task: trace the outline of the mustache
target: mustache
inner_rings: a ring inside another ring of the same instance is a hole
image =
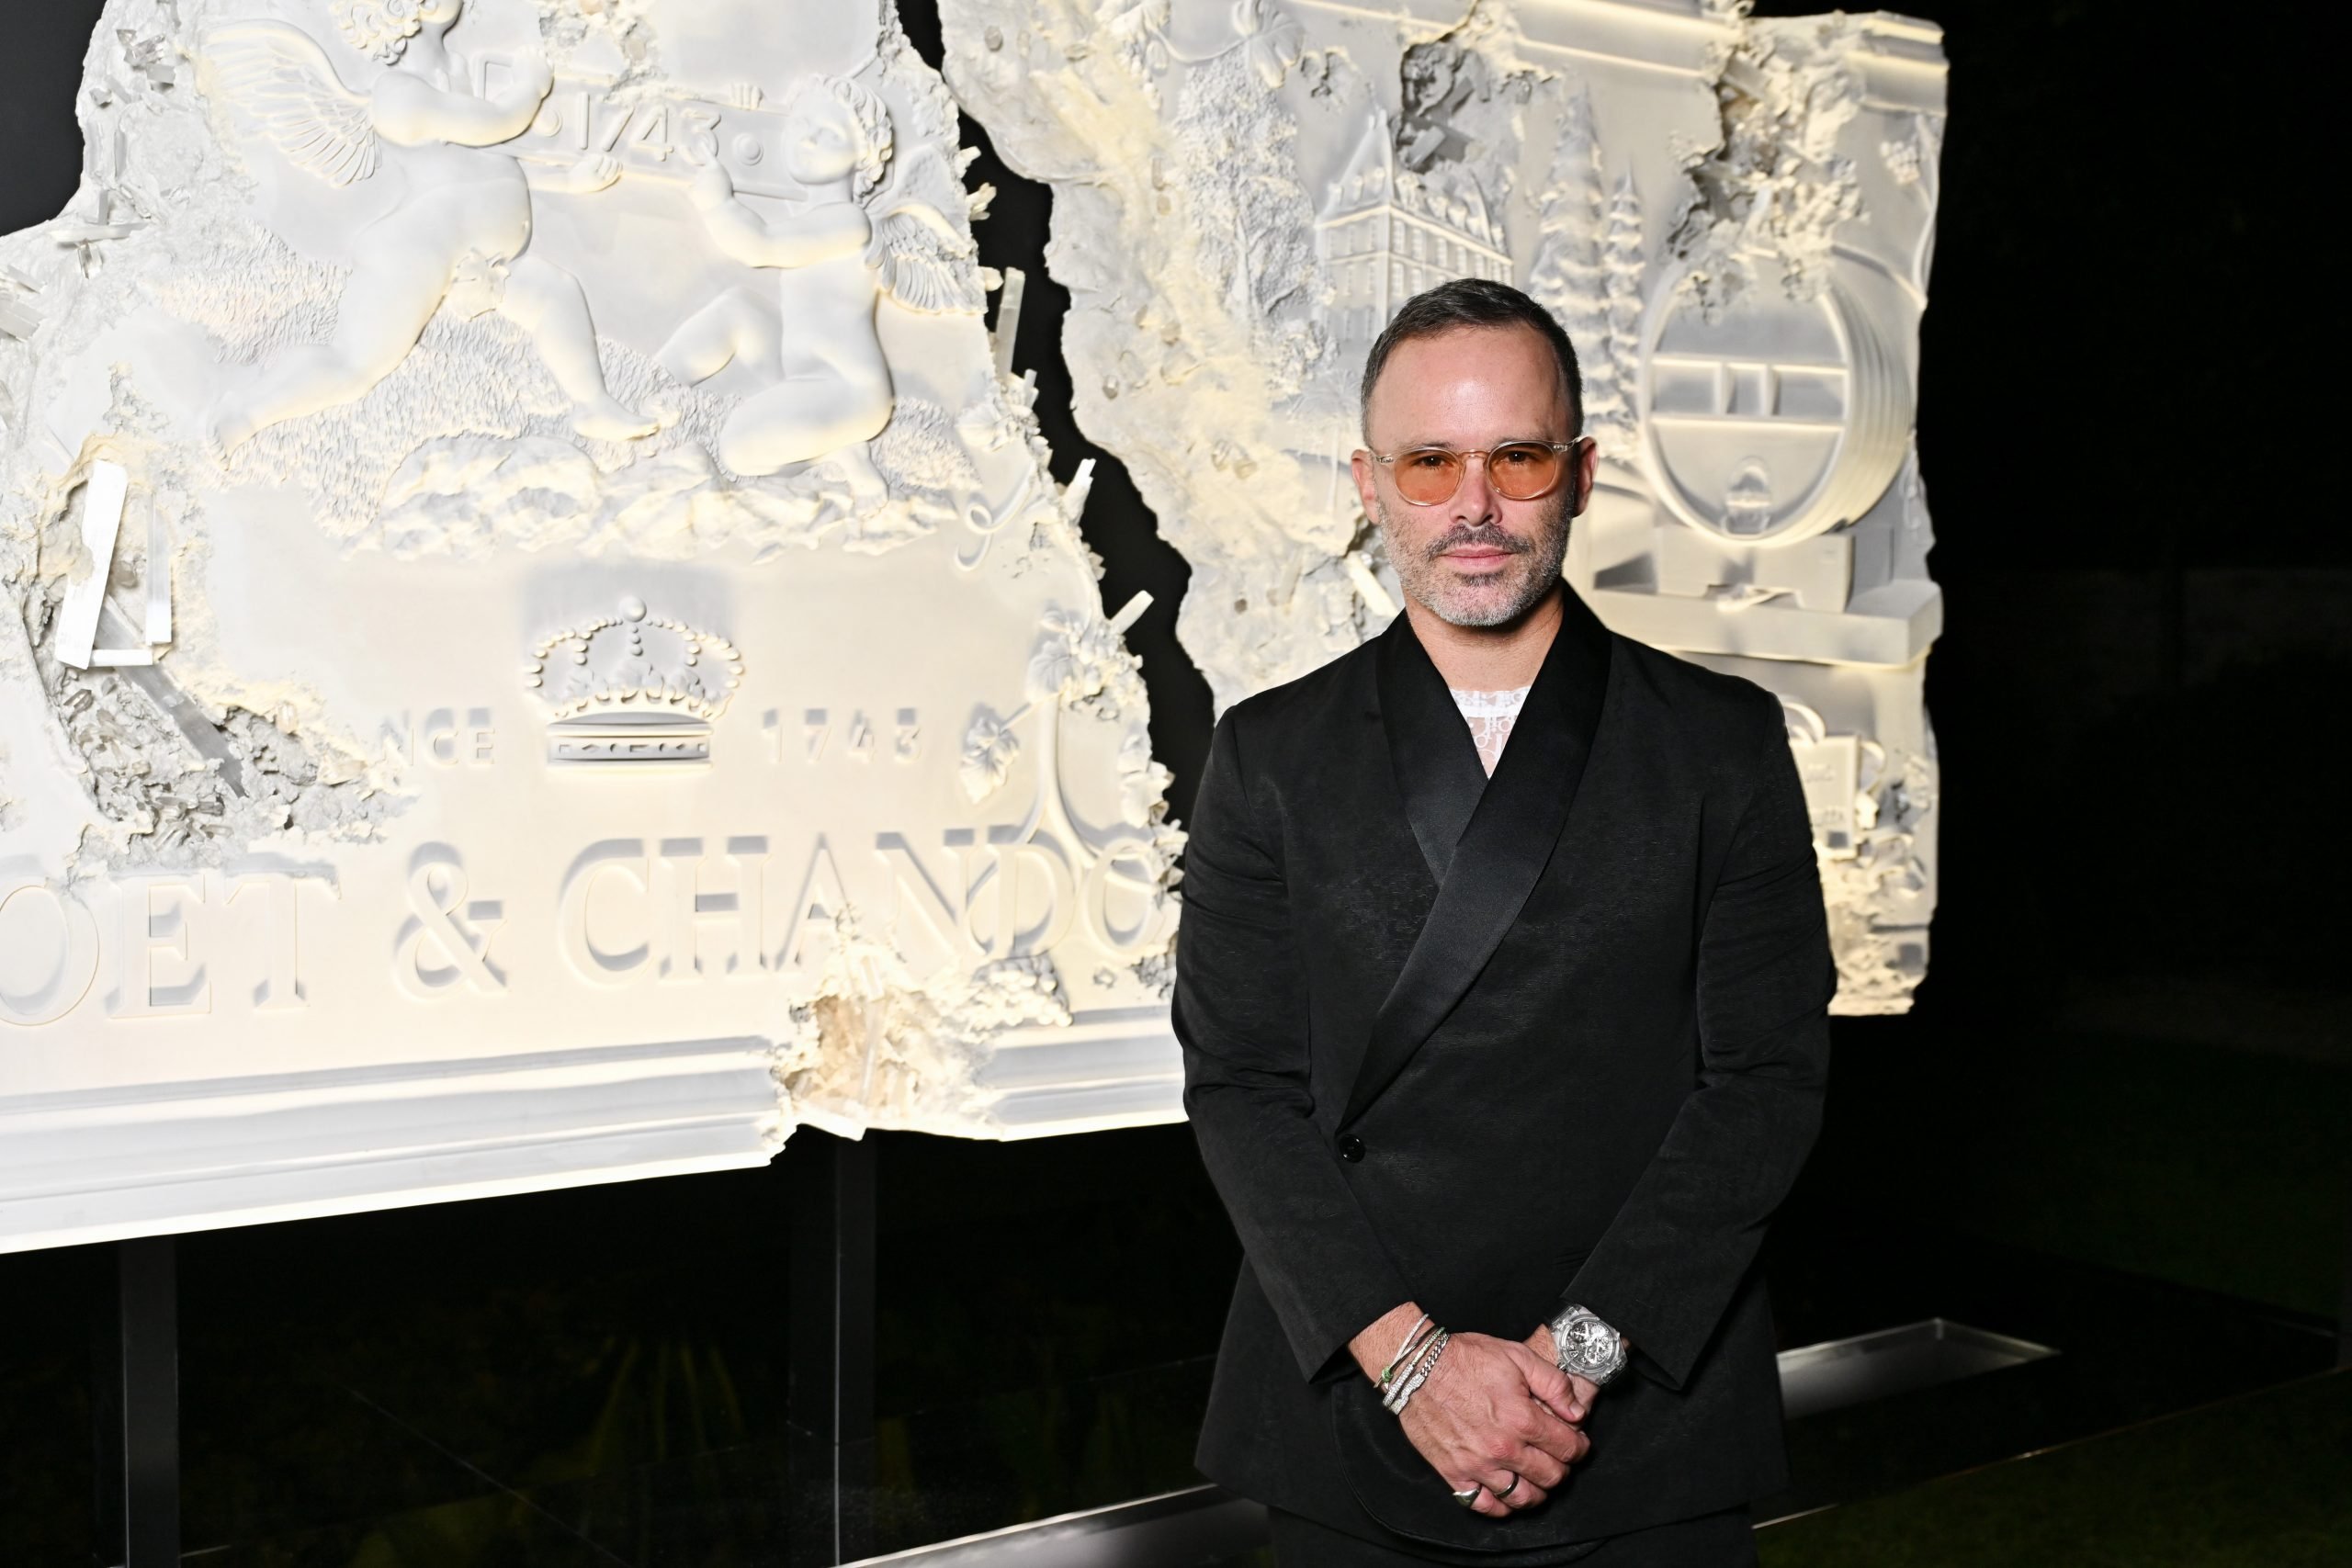
[[[1497,549],[1511,553],[1527,553],[1534,547],[1532,542],[1510,534],[1498,526],[1475,528],[1454,528],[1424,547],[1425,559],[1433,561],[1448,551],[1464,547]]]

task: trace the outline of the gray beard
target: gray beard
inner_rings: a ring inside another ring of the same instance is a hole
[[[1467,627],[1487,627],[1508,625],[1531,611],[1560,579],[1572,518],[1566,512],[1568,487],[1556,493],[1544,525],[1526,551],[1530,570],[1516,592],[1505,601],[1474,607],[1447,605],[1450,587],[1445,570],[1432,555],[1411,556],[1398,549],[1396,531],[1385,498],[1376,498],[1377,522],[1405,594],[1449,624]],[[1460,543],[1460,535],[1451,531],[1433,543],[1437,550]]]

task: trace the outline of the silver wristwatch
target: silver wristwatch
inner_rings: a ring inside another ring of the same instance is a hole
[[[1598,1385],[1605,1384],[1625,1366],[1627,1355],[1620,1334],[1590,1310],[1579,1304],[1571,1304],[1549,1322],[1560,1371],[1582,1377]]]

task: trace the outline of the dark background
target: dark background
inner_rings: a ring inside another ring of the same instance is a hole
[[[1945,28],[1952,77],[1939,241],[1922,354],[1919,440],[1948,612],[1928,684],[1943,762],[1942,890],[1929,976],[1909,1017],[1840,1022],[1828,1132],[1781,1228],[1791,1235],[1951,1234],[2327,1317],[2340,1310],[2352,1172],[2352,1003],[2340,954],[2345,823],[2335,733],[2352,665],[2352,560],[2340,508],[2306,478],[2336,439],[2333,384],[2307,370],[2342,330],[2320,243],[2337,138],[2278,55],[2188,4],[1919,0]],[[762,1445],[778,1440],[790,1154],[774,1168],[225,1233],[184,1241],[189,1546],[232,1540],[361,1541],[392,1517],[505,1540],[602,1509],[644,1530],[660,1497],[723,1515]],[[1181,1126],[1005,1146],[881,1134],[883,1480],[903,1489],[902,1542],[1186,1483],[1188,1431],[1237,1249]],[[1029,275],[1015,368],[1035,368],[1058,476],[1097,459],[1085,531],[1106,564],[1105,604],[1148,588],[1157,601],[1136,628],[1178,816],[1191,797],[1212,718],[1205,687],[1172,637],[1186,573],[1113,459],[1076,433],[1057,344],[1067,297],[1042,265],[1049,196],[983,153],[971,176],[997,185],[982,259]],[[70,1550],[82,1516],[84,1255],[0,1258],[0,1537]],[[51,217],[72,192],[80,154],[71,103],[97,0],[12,6],[0,71],[0,231]],[[935,62],[937,25],[926,0],[908,0],[908,29]]]

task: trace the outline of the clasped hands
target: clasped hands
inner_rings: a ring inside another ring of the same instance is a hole
[[[1542,1503],[1589,1452],[1591,1441],[1580,1427],[1599,1390],[1592,1382],[1559,1371],[1549,1325],[1539,1325],[1525,1340],[1513,1341],[1471,1332],[1453,1332],[1429,1378],[1398,1417],[1406,1436],[1453,1492],[1481,1487],[1470,1507],[1498,1518]],[[1407,1303],[1378,1320],[1351,1342],[1351,1349],[1368,1377],[1376,1378],[1393,1347],[1420,1314],[1418,1306]]]

